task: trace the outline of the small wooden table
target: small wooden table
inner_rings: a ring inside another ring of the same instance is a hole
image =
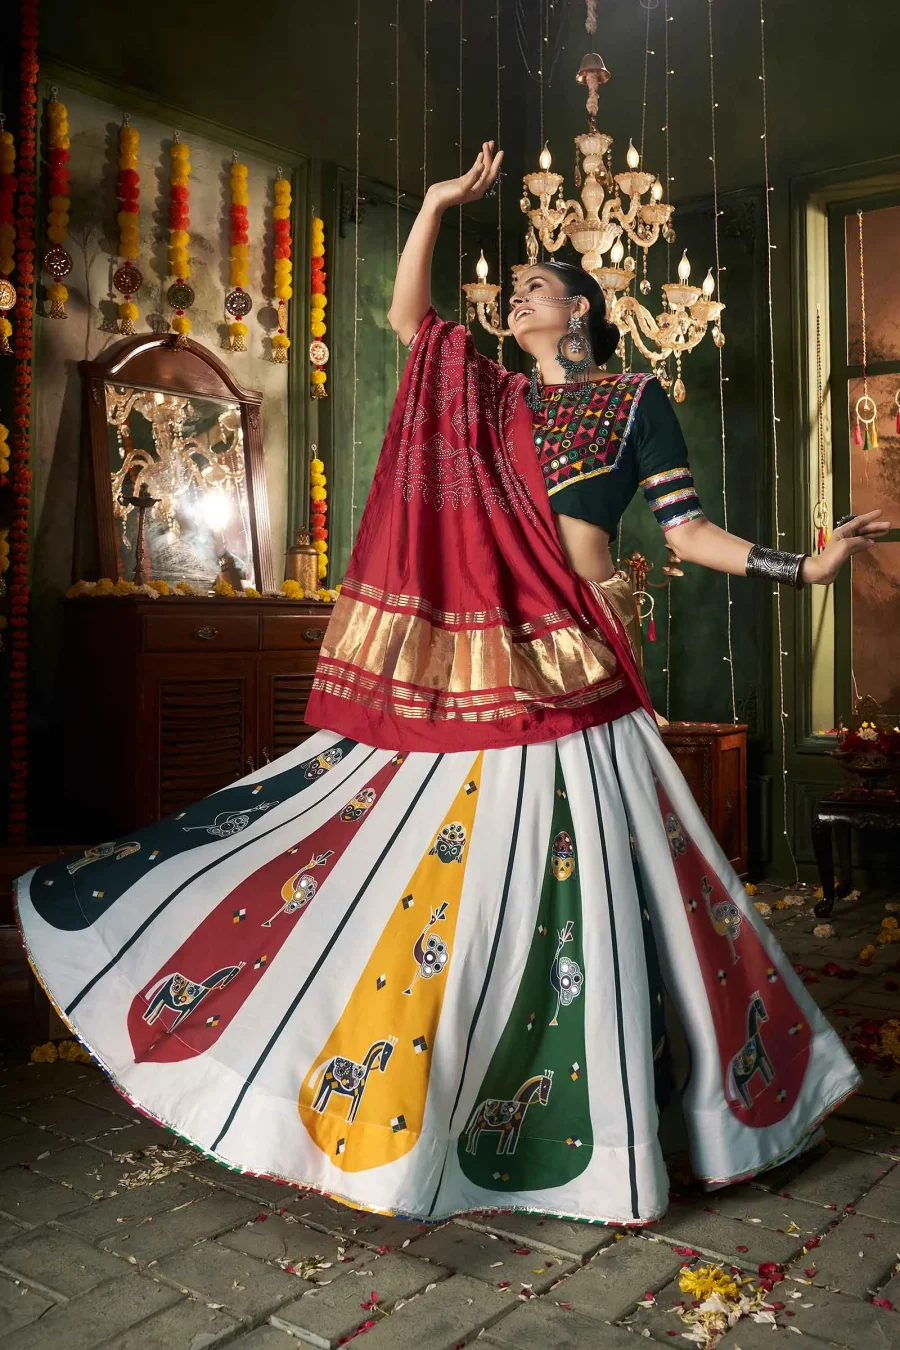
[[[847,895],[852,888],[852,830],[900,831],[900,795],[889,790],[855,791],[834,792],[818,801],[813,818],[813,846],[824,898],[815,906],[815,914],[825,918],[832,913],[836,894]],[[840,872],[839,885],[835,886],[834,865],[834,845],[836,841]]]

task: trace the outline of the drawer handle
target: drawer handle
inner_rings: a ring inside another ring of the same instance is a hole
[[[304,639],[310,642],[316,642],[320,643],[324,640],[325,634],[325,630],[320,628],[309,628],[304,631],[303,635]]]
[[[215,627],[211,626],[202,626],[194,631],[193,635],[197,638],[203,640],[211,640],[217,638],[219,630]]]

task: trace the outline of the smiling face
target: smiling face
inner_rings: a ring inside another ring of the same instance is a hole
[[[510,303],[509,328],[519,347],[541,361],[554,353],[560,339],[566,331],[572,314],[585,315],[590,307],[586,298],[578,295],[571,303],[563,303],[561,298],[569,294],[565,280],[552,269],[538,265],[524,270],[520,273]]]

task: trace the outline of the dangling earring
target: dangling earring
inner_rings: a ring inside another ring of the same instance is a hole
[[[536,358],[534,359],[529,384],[528,390],[525,397],[526,404],[532,412],[540,412],[542,405],[542,400],[539,379],[539,366]]]
[[[583,319],[579,316],[573,314],[569,321],[568,330],[560,339],[557,350],[557,360],[569,382],[581,382],[586,379],[591,365],[591,352]]]

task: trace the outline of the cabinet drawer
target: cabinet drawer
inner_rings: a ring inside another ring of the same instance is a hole
[[[298,615],[264,615],[263,620],[262,645],[264,650],[318,650],[324,638],[331,612],[330,607],[324,614]]]
[[[259,621],[257,616],[248,614],[182,615],[166,613],[144,615],[143,642],[145,651],[154,652],[171,651],[188,651],[201,652],[206,650],[235,651],[257,650],[259,643]]]

